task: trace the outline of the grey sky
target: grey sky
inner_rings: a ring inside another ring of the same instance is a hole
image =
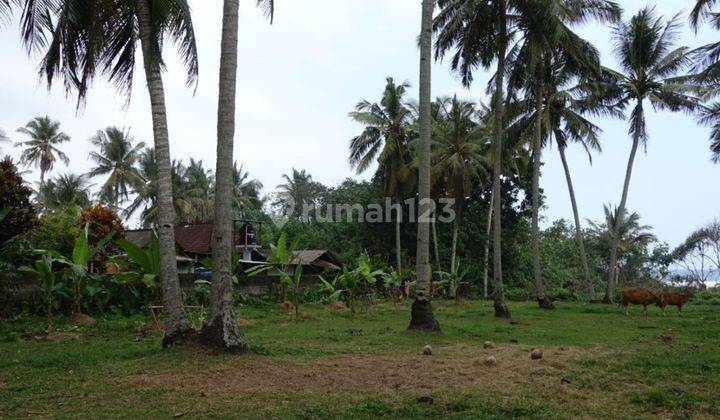
[[[293,167],[308,170],[316,180],[332,185],[353,174],[347,164],[347,141],[361,129],[346,116],[359,99],[378,100],[387,76],[412,82],[411,97],[417,97],[418,52],[415,41],[420,21],[420,0],[279,0],[274,26],[263,19],[251,0],[242,0],[241,4],[240,55],[235,158],[266,185],[265,192],[270,192]],[[706,128],[697,126],[690,116],[651,112],[648,119],[650,138],[647,155],[640,154],[635,166],[628,207],[642,215],[643,222],[652,225],[660,239],[674,245],[681,241],[690,231],[720,215],[720,189],[716,187],[720,167],[711,165]],[[37,57],[28,57],[21,48],[16,23],[0,30],[2,65],[0,72],[0,126],[15,140],[22,139],[13,131],[36,115],[51,115],[74,140],[64,147],[72,161],[68,169],[59,164],[52,173],[85,172],[90,168],[88,139],[96,130],[112,125],[131,127],[135,138],[152,144],[152,130],[142,72],[138,70],[130,107],[123,109],[124,99],[98,78],[82,114],[76,115],[74,103],[58,86],[49,93],[37,78]],[[192,4],[200,57],[201,75],[196,96],[184,87],[184,78],[176,60],[168,53],[169,69],[165,79],[173,158],[198,158],[214,168],[217,83],[222,2],[194,0]],[[601,218],[603,203],[618,203],[630,144],[625,121],[597,120],[603,130],[603,154],[595,157],[592,167],[580,149],[572,148],[569,153],[582,218]],[[542,183],[548,196],[545,220],[572,216],[562,168],[555,148],[547,151]],[[479,71],[476,85],[470,90],[463,89],[444,63],[434,66],[433,91],[435,96],[456,94],[469,100],[481,97],[488,75]],[[579,31],[600,48],[605,65],[615,67],[609,28],[594,24]],[[693,47],[715,40],[720,34],[704,29],[697,36],[687,28],[681,42]],[[688,0],[655,0],[657,11],[668,18],[689,5]],[[627,18],[647,3],[634,0],[621,0]],[[19,152],[4,145],[3,152],[17,157]],[[28,177],[37,181],[37,172]]]

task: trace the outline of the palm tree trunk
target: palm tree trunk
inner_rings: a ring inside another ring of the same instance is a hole
[[[157,167],[158,197],[158,225],[160,268],[160,275],[162,284],[164,312],[164,334],[163,343],[164,347],[183,342],[192,337],[193,332],[190,326],[181,296],[177,271],[174,229],[173,225],[174,215],[171,173],[171,163],[164,90],[159,63],[159,53],[156,49],[153,34],[150,6],[148,0],[137,0],[138,25],[146,78],[151,104],[155,151]]]
[[[595,298],[595,294],[590,273],[584,242],[578,209],[573,185],[570,172],[565,153],[565,147],[558,146],[559,151],[564,170],[572,206],[575,224],[576,234],[583,273],[583,278],[584,284],[589,296],[589,300],[593,300]]]
[[[431,303],[431,295],[430,286],[431,276],[429,264],[429,240],[430,222],[429,217],[431,187],[430,162],[431,118],[431,60],[432,38],[432,23],[435,0],[422,0],[422,10],[420,73],[420,94],[419,98],[420,104],[419,187],[420,217],[418,221],[417,250],[417,275],[415,299],[412,306],[410,325],[407,329],[438,331],[440,327],[433,314]]]
[[[450,273],[454,274],[456,271],[456,258],[457,242],[459,226],[458,218],[457,216],[453,222],[453,231],[451,249],[451,256]]]
[[[541,309],[554,309],[554,304],[546,297],[542,277],[540,254],[539,209],[540,201],[540,190],[539,186],[541,162],[542,158],[542,127],[543,87],[542,83],[538,81],[535,96],[535,125],[533,135],[533,148],[532,146],[533,160],[532,191],[532,244],[533,264],[534,282],[536,298]],[[538,73],[538,79],[542,78],[542,64]]]
[[[402,261],[401,238],[401,230],[402,208],[400,203],[398,211],[396,215],[395,232],[395,241],[396,261],[396,265],[398,273],[402,275]]]
[[[432,227],[433,244],[434,250],[434,259],[436,267],[440,268],[439,251],[437,232],[436,223],[437,225],[437,216],[436,211],[433,212]]]
[[[624,215],[625,211],[634,162],[636,156],[640,141],[639,135],[637,133],[634,137],[630,155],[628,160],[622,195],[620,204],[617,209],[616,214],[616,225],[614,229],[614,234],[612,240],[608,278],[607,287],[603,302],[608,303],[612,302],[615,279],[617,271],[617,254],[619,242],[619,235],[617,229],[620,224],[619,222]],[[638,112],[641,116],[643,112],[643,105],[640,101],[638,104]]]
[[[484,262],[483,285],[483,294],[484,298],[488,298],[488,283],[489,261],[489,255],[491,239],[490,236],[492,227],[493,213],[494,191],[491,193],[486,226],[486,237],[484,253]]]
[[[495,198],[493,202],[494,211],[493,218],[493,259],[494,303],[495,317],[510,318],[511,314],[505,301],[502,276],[502,256],[501,187],[502,163],[504,124],[503,118],[504,110],[504,80],[506,61],[507,37],[507,8],[505,0],[498,0],[498,56],[497,71],[495,77],[496,82],[495,91],[496,99],[495,103],[493,153],[493,193]]]
[[[233,243],[232,232],[233,219],[232,214],[233,186],[233,146],[235,131],[235,112],[236,90],[239,0],[225,0],[223,10],[219,87],[217,131],[217,157],[212,252],[213,260],[212,299],[209,317],[201,332],[201,342],[207,346],[235,353],[247,350],[247,345],[243,336],[238,327],[233,306],[232,264],[231,260]]]

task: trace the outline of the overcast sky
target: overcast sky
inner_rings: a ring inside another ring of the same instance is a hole
[[[347,142],[362,129],[346,116],[360,99],[379,100],[387,75],[412,84],[411,96],[416,98],[419,53],[415,43],[420,23],[420,0],[278,0],[274,25],[270,26],[255,8],[253,0],[241,0],[241,9],[235,158],[265,185],[265,192],[270,192],[293,167],[309,171],[317,181],[331,185],[355,175],[347,163]],[[697,126],[691,116],[657,113],[647,111],[650,139],[647,154],[638,155],[627,207],[641,214],[643,223],[652,225],[660,239],[676,246],[692,230],[720,215],[720,166],[711,165],[707,128]],[[84,173],[90,168],[88,139],[99,129],[109,126],[130,127],[133,137],[152,145],[150,109],[142,72],[138,68],[130,107],[123,108],[125,100],[99,78],[89,96],[84,112],[76,114],[75,103],[58,87],[49,92],[37,77],[38,57],[27,57],[20,44],[16,22],[0,29],[0,126],[15,140],[23,139],[14,130],[35,116],[48,115],[60,122],[73,141],[62,146],[71,159],[71,167],[57,166],[51,175],[69,172]],[[172,156],[179,159],[199,158],[213,169],[215,163],[217,88],[222,1],[191,0],[200,59],[200,82],[195,96],[185,87],[182,69],[172,55],[168,54],[169,70],[165,76]],[[618,203],[631,142],[624,121],[596,120],[603,129],[602,152],[591,167],[582,151],[574,148],[568,151],[582,218],[601,218],[603,203]],[[546,222],[559,218],[572,218],[566,184],[556,149],[548,149],[541,183],[547,194]],[[433,68],[433,96],[456,94],[470,100],[480,99],[489,75],[479,71],[476,85],[466,91],[443,62]],[[591,25],[578,30],[601,50],[604,64],[616,68],[608,26]],[[620,0],[627,18],[646,4],[656,4],[657,12],[669,18],[689,5],[688,0],[658,0],[654,1]],[[681,43],[694,47],[717,39],[720,34],[705,29],[696,35],[687,28]],[[4,144],[3,151],[17,157],[19,152]],[[36,171],[27,177],[35,182],[38,178]]]

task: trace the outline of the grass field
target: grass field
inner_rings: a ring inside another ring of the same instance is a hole
[[[673,308],[662,318],[654,307],[646,320],[635,307],[627,318],[614,306],[562,303],[556,311],[542,311],[531,303],[512,303],[513,322],[494,319],[488,302],[469,302],[459,305],[440,301],[434,305],[443,333],[431,334],[405,332],[410,308],[384,303],[371,308],[370,313],[353,315],[321,306],[304,306],[306,318],[297,321],[290,315],[272,306],[238,308],[238,314],[253,353],[239,356],[214,355],[195,349],[160,350],[160,335],[137,332],[145,318],[108,317],[89,327],[69,328],[66,320],[58,319],[57,331],[70,333],[67,340],[42,340],[22,337],[26,332],[40,330],[43,321],[37,317],[0,321],[0,417],[133,417],[368,418],[380,416],[416,418],[438,415],[460,418],[572,418],[576,417],[627,418],[647,417],[708,418],[720,416],[720,307],[689,305],[681,318]],[[541,360],[530,360],[530,352],[537,347],[545,353]],[[485,366],[484,360],[492,355],[498,360],[497,366]],[[431,357],[420,354],[427,343],[434,349]],[[496,342],[493,349],[482,349],[485,340]]]

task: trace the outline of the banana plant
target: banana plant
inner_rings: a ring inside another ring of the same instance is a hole
[[[298,267],[302,266],[300,261],[296,261],[295,250],[300,242],[298,237],[288,246],[286,233],[282,232],[278,239],[277,244],[270,244],[271,254],[265,263],[251,268],[245,271],[248,275],[253,276],[266,272],[274,268],[278,270],[281,278],[281,299],[284,303],[286,299],[286,286],[290,286],[299,289],[300,277],[298,277],[297,284],[293,283],[294,276],[300,276],[302,270],[300,267],[300,274],[298,275]]]
[[[130,269],[116,274],[116,277],[129,283],[141,283],[149,288],[154,290],[156,303],[159,303],[161,299],[160,293],[161,289],[158,284],[160,276],[159,239],[156,232],[152,231],[150,239],[150,247],[148,251],[125,239],[119,239],[116,243],[125,253],[128,261],[130,262]],[[126,261],[116,257],[114,260],[119,266],[125,265]]]
[[[464,280],[464,279],[468,273],[467,269],[461,271],[460,261],[458,258],[455,273],[440,271],[436,272],[440,279],[435,285],[439,288],[447,287],[448,293],[449,296],[455,299],[457,304],[460,300],[460,289],[470,283]]]
[[[403,279],[401,275],[397,270],[391,269],[390,271],[381,273],[381,277],[383,278],[384,284],[385,289],[390,296],[393,300],[395,308],[400,303],[404,295],[402,289],[403,283]]]
[[[86,223],[81,233],[75,238],[74,247],[71,258],[61,256],[57,256],[55,260],[60,263],[66,266],[66,271],[71,279],[73,280],[75,292],[74,309],[74,313],[81,313],[81,299],[85,286],[87,280],[90,275],[88,268],[88,264],[91,258],[104,249],[108,242],[115,236],[115,232],[111,232],[104,237],[93,247],[90,246],[88,238],[89,234],[89,224]]]
[[[56,260],[51,251],[42,251],[40,259],[35,262],[33,267],[23,266],[19,268],[20,272],[33,276],[40,282],[41,289],[46,297],[46,314],[45,333],[47,334],[51,331],[53,323],[53,308],[54,304],[53,297],[56,281],[56,274],[54,270],[53,264]]]

